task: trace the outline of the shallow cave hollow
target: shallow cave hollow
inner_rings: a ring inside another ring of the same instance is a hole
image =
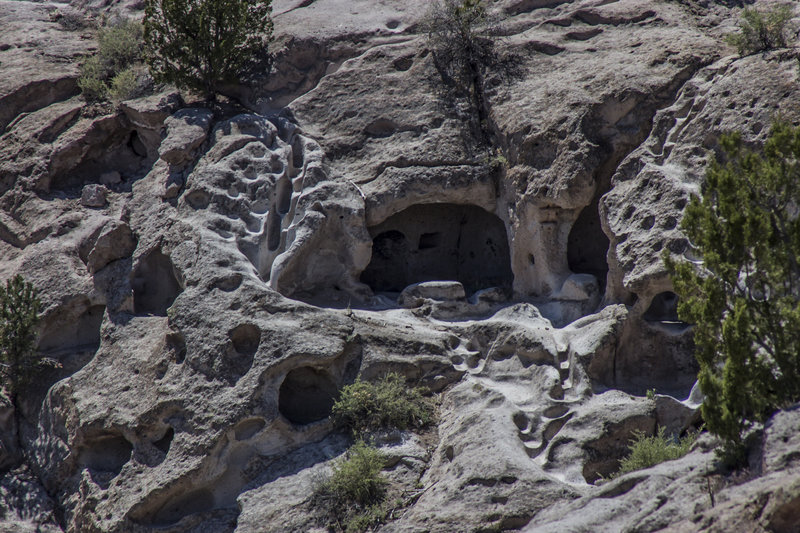
[[[293,424],[304,425],[322,420],[330,416],[333,405],[339,393],[336,383],[332,375],[325,370],[308,366],[304,366],[292,370],[287,374],[279,390],[279,400],[278,404],[280,413]]]
[[[681,322],[677,310],[679,299],[678,295],[670,291],[665,291],[654,296],[648,308],[643,315],[644,319],[649,322]]]
[[[116,434],[100,435],[89,442],[86,448],[80,453],[80,461],[86,467],[96,472],[103,472],[111,474],[115,476],[119,474],[126,463],[130,461],[133,450],[133,445],[121,435]]]
[[[37,347],[39,351],[45,352],[61,350],[74,350],[81,349],[95,352],[101,343],[101,328],[105,309],[105,305],[90,305],[87,301],[82,312],[74,318],[63,316],[45,327]]]
[[[170,258],[159,249],[156,249],[140,260],[139,264],[134,273],[132,282],[134,299],[134,313],[139,314],[161,316],[166,316],[167,310],[182,291],[181,287],[174,273],[174,268]]]
[[[399,292],[411,284],[429,281],[457,281],[463,284],[468,294],[490,287],[511,287],[513,280],[507,234],[503,222],[495,215],[473,205],[439,204],[416,204],[390,217],[383,222],[369,229],[373,242],[371,261],[360,277],[361,281],[371,287],[374,292]]]
[[[600,288],[601,294],[605,292],[608,270],[607,254],[609,247],[609,239],[602,230],[597,201],[593,201],[581,211],[568,236],[568,266],[573,273],[580,274],[591,274],[597,278]]]

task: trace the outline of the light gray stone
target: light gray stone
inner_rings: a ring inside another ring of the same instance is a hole
[[[109,108],[87,109],[77,90],[78,59],[94,47],[90,32],[65,31],[49,18],[49,3],[0,1],[0,280],[21,273],[38,287],[43,304],[36,349],[62,365],[43,373],[18,405],[19,428],[2,412],[0,464],[13,465],[15,438],[20,436],[27,466],[8,472],[0,482],[6,531],[229,533],[325,530],[313,491],[350,443],[328,418],[331,401],[344,384],[396,372],[431,391],[438,405],[436,426],[421,434],[391,433],[376,440],[388,457],[392,513],[381,531],[783,531],[796,523],[797,446],[793,410],[778,414],[765,426],[763,475],[736,484],[714,472],[714,440],[704,434],[687,457],[605,482],[598,477],[612,475],[634,431],[681,430],[693,426],[699,402],[690,326],[677,320],[675,294],[660,262],[662,252],[689,256],[679,224],[687,196],[699,190],[705,164],[724,131],[743,130],[750,145],[763,143],[773,111],[797,119],[796,61],[787,49],[738,59],[722,38],[735,29],[739,8],[712,2],[498,0],[490,9],[505,20],[497,53],[518,68],[503,78],[493,64],[486,74],[487,126],[507,164],[491,166],[468,100],[447,94],[420,24],[430,1],[273,0],[276,33],[272,70],[253,84],[226,86],[214,113],[172,90]],[[82,209],[79,194],[106,185],[113,189],[103,210]],[[142,14],[134,0],[105,5],[95,0],[73,4],[115,13]]]

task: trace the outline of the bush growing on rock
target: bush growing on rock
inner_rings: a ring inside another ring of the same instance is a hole
[[[338,524],[340,529],[350,532],[362,531],[382,522],[385,518],[381,505],[385,497],[388,482],[381,472],[386,463],[386,456],[377,449],[366,444],[363,440],[359,440],[349,448],[344,457],[334,462],[331,475],[317,487],[315,495],[316,504],[326,511],[331,522]]]
[[[792,8],[788,5],[780,5],[764,11],[754,8],[744,8],[739,22],[740,32],[727,36],[727,42],[736,47],[741,56],[778,48],[786,47],[789,41],[788,34],[790,33],[788,24],[792,17]]]
[[[174,84],[180,88],[196,90],[213,99],[226,83],[235,82],[248,64],[265,49],[272,35],[271,0],[145,0],[144,32],[147,62],[156,80]]]
[[[477,116],[484,142],[489,140],[487,103],[485,93],[485,70],[488,65],[497,63],[493,35],[496,31],[496,26],[490,21],[484,0],[437,0],[432,2],[423,25],[436,65],[446,82],[455,85],[458,90],[469,95]]]
[[[724,440],[723,456],[730,460],[743,459],[745,435],[757,424],[763,423],[774,411],[800,401],[800,216],[800,130],[783,123],[775,123],[761,155],[744,148],[739,134],[724,136],[721,142],[726,162],[711,161],[700,198],[693,195],[681,226],[703,260],[675,262],[664,256],[676,290],[681,299],[678,309],[680,319],[694,324],[696,355],[700,368],[698,380],[705,397],[702,412],[707,428]]]
[[[357,432],[387,428],[407,429],[411,427],[423,428],[433,420],[433,404],[423,396],[420,388],[408,388],[402,376],[391,372],[375,383],[366,382],[359,379],[354,383],[342,388],[339,399],[335,403],[332,410],[334,421],[338,424],[352,429]]]
[[[97,54],[84,59],[78,84],[85,98],[89,101],[101,101],[110,98],[115,101],[120,101],[134,97],[143,92],[143,86],[146,85],[145,74],[139,66],[142,58],[143,32],[142,25],[135,21],[123,20],[102,28],[97,31],[98,50]]]
[[[631,442],[629,455],[620,462],[620,468],[615,477],[630,472],[654,466],[663,462],[680,458],[687,454],[695,439],[695,435],[688,435],[682,438],[666,436],[664,427],[660,427],[655,435],[648,435],[640,431],[634,432],[634,438]]]

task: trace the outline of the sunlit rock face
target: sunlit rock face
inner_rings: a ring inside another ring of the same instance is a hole
[[[0,401],[1,530],[33,532],[245,532],[322,530],[313,490],[350,443],[330,422],[331,407],[343,385],[394,371],[435,393],[439,405],[436,426],[426,433],[392,432],[375,440],[388,457],[387,476],[405,502],[379,530],[448,532],[485,530],[574,531],[791,531],[796,518],[795,411],[784,411],[766,425],[757,479],[738,485],[704,477],[714,458],[706,437],[687,458],[602,484],[616,469],[634,431],[683,431],[699,424],[691,327],[676,316],[677,299],[661,261],[664,252],[695,259],[679,226],[683,211],[723,133],[740,130],[748,146],[763,144],[773,115],[800,119],[796,61],[787,50],[737,59],[722,38],[734,29],[739,7],[709,2],[497,0],[490,5],[503,27],[496,51],[516,68],[502,77],[493,64],[486,68],[486,125],[477,124],[468,100],[447,91],[421,26],[429,0],[274,0],[273,66],[255,85],[229,87],[241,106],[210,106],[170,90],[105,109],[88,110],[77,89],[78,59],[93,48],[90,30],[65,30],[50,11],[69,6],[0,0],[0,280],[20,272],[38,287],[44,307],[36,347],[54,362],[15,407]],[[75,2],[69,9],[106,9],[111,15],[141,16],[140,2]],[[491,132],[492,147],[480,140],[481,125]],[[747,505],[767,501],[760,516]]]

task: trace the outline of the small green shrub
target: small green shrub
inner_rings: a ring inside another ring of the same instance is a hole
[[[138,76],[136,72],[133,68],[127,68],[116,75],[112,78],[110,87],[108,91],[108,95],[112,101],[118,102],[126,100],[132,97],[136,94],[138,86]]]
[[[422,428],[431,423],[433,418],[433,404],[423,396],[420,388],[408,388],[403,377],[396,373],[389,373],[376,383],[365,382],[359,379],[354,383],[342,388],[339,399],[335,403],[332,410],[333,419],[338,424],[352,429],[357,432],[387,428],[407,429],[411,427]]]
[[[738,52],[742,56],[768,50],[785,47],[788,43],[787,34],[790,33],[788,24],[793,15],[790,5],[781,5],[765,11],[752,8],[744,8],[739,23],[740,32],[728,35],[726,41],[737,48]]]
[[[121,21],[97,30],[98,51],[96,55],[86,57],[82,65],[78,85],[87,101],[102,101],[110,98],[115,101],[121,101],[138,95],[140,85],[137,71],[142,69],[143,30],[140,23],[133,21]]]
[[[140,23],[130,20],[124,20],[98,30],[97,37],[99,50],[98,54],[103,65],[110,71],[117,73],[137,62],[142,61],[143,37],[143,29]]]
[[[105,81],[106,73],[98,56],[91,56],[86,58],[80,69],[81,73],[77,82],[80,89],[84,97],[88,101],[100,101],[106,99],[108,92],[108,87]]]
[[[649,436],[640,431],[634,432],[634,438],[631,442],[630,448],[630,455],[623,459],[620,464],[620,468],[614,477],[630,472],[650,467],[666,461],[680,458],[687,454],[696,437],[695,435],[688,435],[682,438],[676,438],[665,436],[665,427],[660,427],[655,435]]]
[[[348,520],[345,526],[345,533],[360,533],[372,529],[381,524],[385,523],[387,515],[387,511],[382,504],[375,504],[368,507],[363,511],[357,514]]]
[[[499,150],[493,155],[485,157],[484,164],[485,164],[495,171],[499,171],[503,169],[508,167],[508,160]]]
[[[354,533],[364,531],[384,522],[387,513],[383,506],[388,482],[381,472],[386,463],[386,456],[375,448],[360,440],[349,448],[344,457],[334,462],[332,474],[319,484],[315,491],[314,500],[315,506],[322,510],[330,530]]]
[[[367,445],[364,441],[359,440],[349,448],[344,459],[334,464],[332,475],[323,486],[323,491],[334,499],[338,504],[356,504],[362,506],[370,505],[381,501],[384,495],[387,481],[380,473],[386,461],[385,455],[374,447]]]

